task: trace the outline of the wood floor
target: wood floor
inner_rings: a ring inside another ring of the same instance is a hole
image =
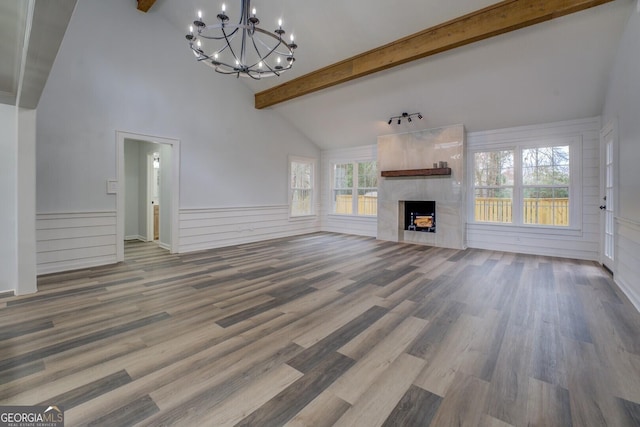
[[[322,233],[180,255],[170,255],[151,244],[128,243],[125,264],[40,277],[37,295],[0,297],[0,405],[56,404],[65,408],[66,425],[299,426],[640,426],[640,315],[596,263],[478,250],[461,251],[386,242],[362,237]]]

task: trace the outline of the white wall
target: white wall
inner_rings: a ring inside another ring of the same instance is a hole
[[[116,130],[179,139],[181,143],[180,209],[208,209],[287,205],[287,158],[289,154],[319,158],[319,148],[271,110],[254,110],[252,93],[241,80],[216,74],[209,68],[195,62],[182,33],[157,14],[140,13],[129,0],[87,0],[78,2],[38,106],[37,178],[37,211],[42,214],[72,214],[80,212],[113,212],[116,208],[116,197],[105,192],[105,180],[116,177]],[[295,223],[290,230],[299,232]]]
[[[34,293],[37,289],[36,262],[36,163],[36,121],[37,115],[36,110],[24,109],[18,109],[18,138],[17,155],[18,159],[17,182],[17,245],[18,281],[15,290],[17,294]]]
[[[0,292],[13,291],[18,295],[36,291],[35,256],[35,128],[36,110],[17,109],[16,107],[0,104],[0,274]]]
[[[507,147],[514,141],[532,141],[559,138],[576,138],[581,146],[581,157],[571,159],[580,165],[578,172],[581,176],[577,178],[578,187],[573,189],[572,198],[576,195],[582,198],[582,204],[577,206],[579,224],[570,225],[568,229],[520,227],[477,223],[473,223],[473,211],[470,210],[473,205],[471,190],[467,192],[469,196],[469,221],[467,225],[467,247],[513,252],[544,255],[591,260],[599,260],[600,225],[599,194],[599,145],[600,117],[539,125],[467,133],[467,147],[469,151],[487,149],[500,146]],[[469,159],[469,168],[473,167]],[[470,170],[469,177],[473,175]]]
[[[18,145],[17,126],[17,108],[0,103],[0,201],[0,258],[0,292],[14,291],[17,281],[17,235],[16,231],[17,223],[17,149]]]
[[[640,310],[640,237],[640,117],[640,1],[637,8],[632,13],[626,26],[617,52],[610,79],[603,111],[603,123],[608,123],[613,120],[617,122],[617,132],[619,153],[618,196],[616,227],[616,253],[614,277],[616,281],[638,309]]]
[[[325,231],[376,237],[377,233],[377,218],[373,217],[356,216],[346,215],[337,215],[332,213],[332,168],[333,164],[339,163],[372,161],[377,159],[377,144],[341,149],[323,150],[321,156],[320,174],[321,178],[320,190],[321,200],[320,204],[321,222],[322,230]]]

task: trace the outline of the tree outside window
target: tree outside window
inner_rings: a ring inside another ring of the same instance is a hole
[[[479,152],[474,154],[474,164],[475,220],[483,222],[511,223],[513,219],[512,209],[513,203],[514,179],[514,150],[499,151]]]
[[[570,178],[569,155],[569,146],[554,146],[522,149],[523,202],[523,223],[531,224],[565,226],[569,226],[569,188]]]

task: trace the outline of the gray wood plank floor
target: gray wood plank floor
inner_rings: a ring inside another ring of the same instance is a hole
[[[127,243],[126,262],[115,265],[39,277],[39,293],[20,297],[0,294],[0,405],[56,404],[65,408],[66,426],[86,425],[345,426],[640,426],[640,315],[599,265],[589,262],[470,249],[462,251],[377,241],[371,238],[325,233],[307,235],[173,256],[148,243]]]

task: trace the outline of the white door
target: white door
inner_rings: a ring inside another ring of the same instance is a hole
[[[602,130],[601,145],[601,167],[602,175],[601,184],[601,192],[602,198],[600,206],[601,212],[601,261],[603,265],[614,273],[615,245],[615,210],[617,202],[616,200],[615,187],[617,174],[616,169],[616,159],[617,151],[615,126],[611,122]]]

